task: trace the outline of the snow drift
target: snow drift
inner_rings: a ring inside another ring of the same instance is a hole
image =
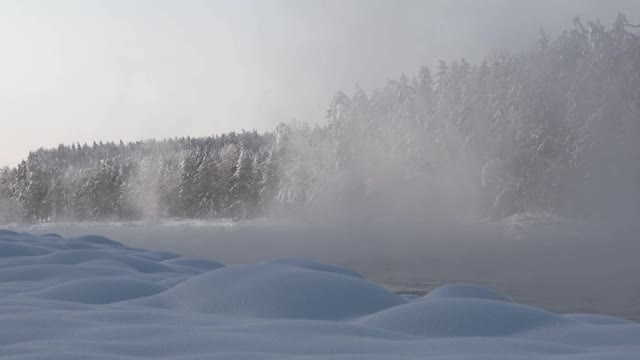
[[[423,297],[401,297],[343,267],[294,258],[278,259],[257,264],[226,266],[214,261],[180,257],[172,253],[131,248],[101,236],[64,238],[54,234],[36,235],[0,230],[0,357],[8,359],[349,359],[636,359],[640,353],[640,325],[632,321],[595,314],[559,314],[515,303],[494,290],[471,284],[453,284],[440,287]]]
[[[382,310],[406,302],[401,297],[364,280],[326,271],[315,271],[300,267],[277,263],[265,263],[261,264],[233,266],[195,276],[158,295],[133,303],[148,306],[215,314],[228,314],[262,318],[287,318],[333,320],[353,318]]]

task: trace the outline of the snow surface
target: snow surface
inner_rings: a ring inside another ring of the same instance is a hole
[[[246,265],[225,266],[214,261],[180,257],[174,253],[131,248],[101,236],[61,237],[55,234],[37,235],[0,230],[0,359],[128,359],[449,359],[640,359],[640,324],[611,316],[584,314],[562,315],[516,303],[494,290],[470,284],[450,284],[435,289],[425,296],[399,296],[345,268],[297,258],[287,258]]]

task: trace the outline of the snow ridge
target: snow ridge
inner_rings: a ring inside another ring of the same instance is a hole
[[[190,359],[537,359],[637,359],[640,352],[640,325],[631,321],[602,315],[584,314],[562,315],[515,303],[497,291],[476,285],[464,284],[445,285],[422,297],[408,299],[397,295],[343,267],[295,258],[278,259],[255,264],[228,266],[210,260],[181,257],[172,253],[131,248],[101,236],[65,238],[55,234],[37,235],[0,230],[0,335],[0,358],[5,359]]]

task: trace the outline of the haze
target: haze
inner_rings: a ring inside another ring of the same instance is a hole
[[[339,89],[351,90],[356,83],[367,89],[382,85],[386,79],[404,72],[414,73],[422,63],[433,64],[438,58],[481,57],[493,50],[516,50],[532,45],[540,25],[553,35],[576,15],[586,19],[600,18],[608,27],[618,12],[624,12],[632,23],[640,22],[640,3],[632,0],[601,1],[424,1],[110,1],[87,0],[83,1],[1,1],[0,6],[0,40],[4,47],[0,60],[0,165],[14,165],[31,150],[65,143],[207,135],[233,130],[249,129],[270,130],[279,122],[295,119],[308,122],[322,121],[332,95]]]

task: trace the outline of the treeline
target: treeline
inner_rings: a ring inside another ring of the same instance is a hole
[[[287,178],[317,204],[336,195],[320,196],[337,189],[345,209],[362,203],[351,211],[398,212],[411,216],[432,216],[446,212],[453,216],[461,215],[504,217],[517,213],[546,211],[569,216],[636,215],[640,213],[640,65],[640,37],[632,32],[639,27],[630,24],[621,13],[609,29],[597,22],[583,22],[576,17],[571,27],[552,40],[541,30],[536,44],[522,54],[493,54],[474,66],[463,59],[447,63],[441,61],[434,72],[424,66],[414,78],[404,76],[369,95],[357,87],[350,96],[338,92],[328,111],[329,124],[320,131],[309,131],[306,144],[306,170]]]
[[[104,143],[62,145],[55,149],[40,149],[30,153],[27,159],[14,168],[4,168],[0,176],[0,195],[6,199],[4,216],[7,220],[28,221],[135,219],[165,217],[206,218],[226,217],[245,218],[257,215],[273,197],[277,184],[275,173],[277,145],[275,135],[270,133],[243,132],[239,134],[231,133],[203,138],[185,138],[129,143]]]
[[[329,107],[327,125],[281,124],[274,133],[259,134],[251,132],[196,139],[175,139],[124,144],[75,145],[36,151],[17,167],[4,169],[0,177],[0,197],[6,209],[4,217],[32,221],[52,221],[65,218],[82,219],[136,219],[144,217],[246,218],[284,211],[341,216],[345,213],[392,213],[423,217],[445,212],[501,217],[521,212],[543,211],[582,216],[604,214],[616,211],[638,214],[640,203],[640,39],[623,14],[609,27],[575,18],[571,27],[552,40],[541,30],[537,44],[522,54],[493,54],[474,66],[465,60],[441,62],[433,72],[425,65],[415,77],[404,76],[369,94],[357,87],[350,96],[339,91]]]

